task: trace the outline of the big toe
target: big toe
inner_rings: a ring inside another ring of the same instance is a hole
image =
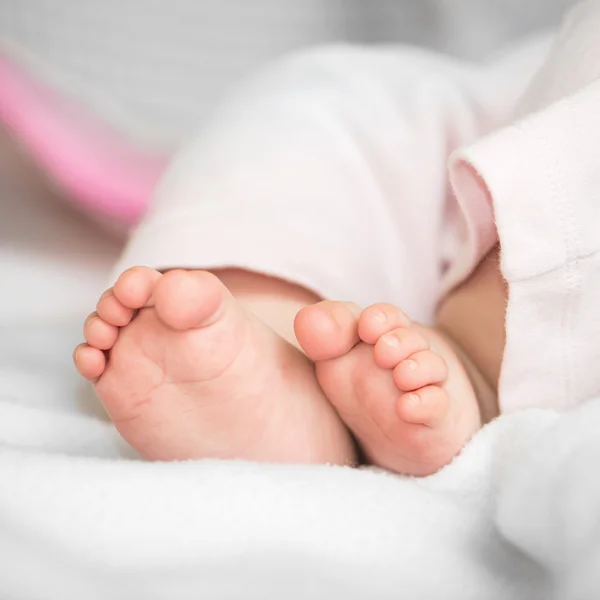
[[[362,310],[355,304],[346,302],[322,301],[322,302],[303,308],[296,317],[294,324],[296,336],[302,348],[310,358],[316,361],[327,360],[340,357],[349,351],[359,342],[358,329],[358,321]]]
[[[172,329],[181,330],[203,327],[210,325],[219,319],[227,309],[231,295],[227,289],[215,275],[206,271],[192,271],[174,270],[166,273],[156,285],[153,295],[154,305],[160,319]]]

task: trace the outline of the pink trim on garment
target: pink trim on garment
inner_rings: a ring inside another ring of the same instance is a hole
[[[482,259],[498,242],[492,198],[485,181],[476,168],[464,155],[464,151],[460,150],[452,154],[448,162],[449,177],[453,193],[460,210],[460,222],[455,225],[460,237],[460,247],[458,253],[448,271],[444,275],[443,288],[444,294],[466,279]]]
[[[497,244],[498,238],[494,216],[492,197],[485,181],[474,165],[463,157],[454,158],[450,162],[450,169],[453,188],[458,202],[468,222],[468,228],[472,239],[474,258],[478,261]]]
[[[82,106],[69,99],[60,96],[0,56],[0,121],[23,145],[35,160],[80,207],[92,213],[115,219],[124,224],[131,225],[138,221],[144,213],[151,193],[167,162],[166,157],[145,155],[132,144],[85,111]]]

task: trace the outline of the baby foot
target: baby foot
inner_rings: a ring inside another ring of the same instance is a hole
[[[288,462],[352,464],[355,459],[355,451],[348,432],[319,387],[312,364],[304,355],[243,309],[217,277],[206,271],[170,271],[163,275],[147,267],[137,267],[122,274],[116,284],[100,298],[96,312],[88,317],[84,329],[87,342],[75,350],[75,362],[81,376],[94,381],[98,396],[123,437],[145,458],[165,460],[213,457]]]
[[[296,335],[305,352],[316,361],[317,377],[323,390],[357,440],[368,462],[399,473],[422,476],[432,474],[451,461],[480,426],[480,416],[476,395],[465,368],[452,347],[437,330],[412,323],[403,312],[388,304],[374,305],[366,309],[358,319],[350,320],[345,304],[321,303],[301,310],[296,320]]]

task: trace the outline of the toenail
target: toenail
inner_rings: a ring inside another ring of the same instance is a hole
[[[345,306],[340,305],[336,304],[331,306],[328,311],[330,318],[338,324],[343,325],[347,322],[347,312]]]
[[[345,308],[351,312],[354,317],[359,318],[363,311],[363,309],[359,306],[353,303],[345,303]]]
[[[379,309],[373,309],[372,316],[372,318],[378,322],[382,323],[386,323],[388,319],[387,314],[383,311]]]
[[[87,317],[86,322],[85,324],[89,326],[92,322],[99,318],[97,314],[93,313]]]
[[[414,407],[420,404],[420,398],[418,394],[412,393],[405,397],[405,405],[406,405]]]
[[[381,338],[384,343],[390,346],[395,348],[399,348],[401,347],[401,343],[397,336],[391,333],[385,335]]]
[[[113,293],[112,289],[108,289],[103,293],[99,299],[99,301],[102,300],[110,295],[114,294]]]
[[[417,362],[411,359],[406,359],[408,360],[403,361],[403,363],[409,370],[414,371],[418,368],[418,366]]]

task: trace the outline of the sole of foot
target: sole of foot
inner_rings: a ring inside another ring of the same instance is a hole
[[[315,362],[318,381],[326,395],[355,437],[367,461],[372,464],[398,473],[419,476],[430,475],[451,462],[481,425],[477,398],[465,368],[451,345],[438,330],[413,323],[400,309],[388,304],[376,304],[362,311],[342,303],[324,302],[301,310],[296,320],[296,335],[304,350]]]
[[[156,460],[181,460],[203,458],[241,459],[273,462],[355,464],[356,458],[353,440],[318,384],[313,363],[303,354],[244,309],[216,276],[209,272],[174,270],[163,274],[146,267],[135,267],[124,272],[113,287],[105,292],[83,326],[86,342],[75,349],[74,360],[80,375],[94,383],[97,394],[120,433],[144,458]]]

